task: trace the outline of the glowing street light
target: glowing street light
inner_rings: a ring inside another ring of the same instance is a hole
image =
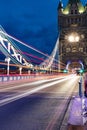
[[[73,33],[72,34],[68,36],[68,41],[71,42],[79,42],[80,38],[78,35],[79,34]]]
[[[80,38],[79,36],[76,36],[75,39],[76,42],[79,42]]]
[[[74,42],[74,37],[75,36],[71,35],[68,37],[68,41],[73,42]]]

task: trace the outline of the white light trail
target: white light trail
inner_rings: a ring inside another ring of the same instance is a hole
[[[56,54],[58,50],[59,40],[59,38],[58,38],[55,45],[54,49],[50,57],[40,64],[40,66],[45,66],[46,69],[50,68],[55,60],[58,64],[59,61],[55,59]]]
[[[50,81],[59,80],[67,77],[68,76],[65,77],[64,75],[63,77],[50,79],[40,80],[42,81],[36,81],[32,83],[26,83],[21,85],[17,85],[12,87],[4,88],[0,88],[0,92],[3,91],[10,90],[14,88],[14,89],[18,88],[25,87],[38,84],[44,83]]]
[[[11,97],[1,100],[0,102],[0,106],[2,106],[9,103],[17,100],[30,95],[44,89],[50,87],[54,85],[62,82],[70,79],[75,78],[75,76],[67,76],[66,78],[56,81],[49,83],[39,86],[36,88],[34,88],[30,90],[31,89],[27,90],[28,91],[18,95],[13,96],[15,97]]]
[[[57,41],[55,45],[54,49],[50,57],[49,55],[48,55],[38,50],[33,47],[32,47],[29,45],[28,45],[25,43],[10,35],[5,32],[1,31],[0,32],[0,33],[6,36],[7,36],[12,39],[16,41],[17,42],[18,42],[27,47],[45,56],[48,57],[49,60],[51,58],[49,65],[50,66],[53,62],[53,60],[57,62],[58,64],[59,62],[59,61],[55,59],[55,56],[58,49],[57,50],[58,46],[59,40],[58,38]]]
[[[60,61],[55,59],[56,54],[58,50],[59,38],[58,38],[52,53],[51,56],[48,55],[38,50],[33,47],[32,47],[29,45],[28,45],[25,43],[12,36],[8,34],[4,31],[3,32],[3,28],[0,32],[1,36],[3,35],[8,38],[12,38],[8,40],[11,40],[12,39],[17,42],[29,48],[29,49],[33,49],[32,50],[37,52],[47,57],[47,59],[40,65],[40,66],[44,64],[45,63],[46,63],[45,61],[48,61],[47,64],[45,66],[46,69],[48,69],[52,67],[54,61],[57,61],[55,62],[60,63]],[[17,48],[16,44],[13,45]],[[14,60],[13,58],[13,62],[15,63]],[[6,53],[5,51],[4,55]],[[13,43],[13,42],[12,41],[12,43]],[[21,54],[22,56],[22,53]],[[12,57],[11,56],[11,58],[12,58]],[[61,64],[62,64],[62,63],[61,62]],[[57,66],[58,68],[58,65]]]
[[[38,50],[30,46],[23,42],[12,36],[2,31],[0,31],[0,33],[1,33],[16,41],[17,42],[21,43],[23,45],[39,53],[47,57],[49,57],[49,56]]]

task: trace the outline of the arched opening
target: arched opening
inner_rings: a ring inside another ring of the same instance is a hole
[[[84,66],[82,61],[75,61],[73,62],[69,61],[68,63],[67,61],[66,70],[70,71],[68,70],[84,70]]]

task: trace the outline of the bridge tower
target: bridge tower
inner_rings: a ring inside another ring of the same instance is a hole
[[[59,49],[60,61],[66,64],[71,62],[71,67],[78,68],[76,67],[81,67],[81,64],[79,63],[83,63],[83,64],[86,69],[87,65],[87,4],[83,5],[80,0],[68,0],[66,7],[63,7],[63,4],[61,0],[59,1],[58,10],[58,29],[60,33],[59,36]]]

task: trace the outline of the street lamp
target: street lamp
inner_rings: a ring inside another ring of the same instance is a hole
[[[71,33],[73,34],[68,35],[68,41],[71,42],[79,42],[80,38],[78,34],[76,33]]]
[[[79,42],[81,36],[82,38],[83,36],[84,35],[80,36],[77,32],[72,32],[72,33],[65,36],[65,39],[68,40],[68,41],[73,43],[74,42]]]

